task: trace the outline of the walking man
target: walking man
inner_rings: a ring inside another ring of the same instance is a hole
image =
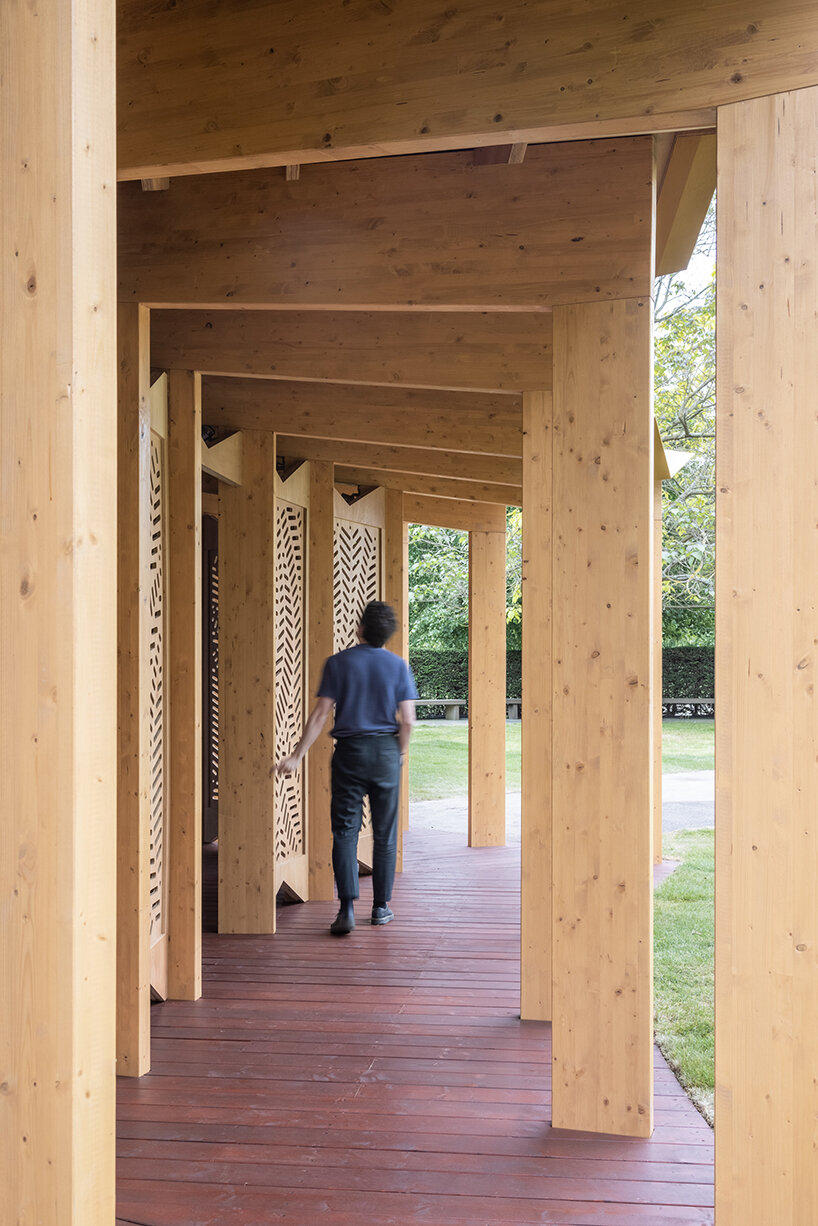
[[[333,838],[332,863],[341,908],[330,929],[335,936],[347,935],[355,928],[354,901],[359,895],[357,844],[362,821],[364,796],[369,794],[373,832],[373,904],[370,923],[383,926],[395,918],[389,906],[396,865],[400,776],[415,719],[416,687],[406,661],[383,647],[397,627],[393,608],[379,600],[366,605],[357,628],[359,644],[326,659],[316,701],[299,742],[291,754],[275,766],[280,775],[295,771],[320,733],[334,704],[335,714],[331,735],[335,741],[331,772],[331,822]]]

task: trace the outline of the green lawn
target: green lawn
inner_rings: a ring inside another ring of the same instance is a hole
[[[414,801],[464,795],[467,791],[467,755],[468,733],[466,720],[457,722],[433,721],[419,721],[413,734],[410,755],[410,799]],[[663,768],[666,772],[713,769],[713,721],[704,719],[678,720],[663,720]],[[521,722],[511,721],[506,724],[507,768],[507,790],[520,791],[520,764]]]
[[[655,1029],[657,1043],[684,1087],[711,1123],[713,1118],[714,1056],[714,840],[713,830],[688,830],[667,836],[663,850],[666,858],[679,859],[683,862],[655,893],[654,943]]]

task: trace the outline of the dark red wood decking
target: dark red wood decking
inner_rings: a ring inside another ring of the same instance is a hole
[[[395,889],[396,922],[382,929],[369,926],[370,883],[363,881],[358,930],[348,938],[331,938],[327,930],[335,906],[317,903],[281,908],[276,937],[205,936],[205,987],[202,1001],[153,1006],[152,1072],[140,1080],[120,1079],[118,1102],[118,1222],[168,1226],[262,1226],[282,1222],[311,1226],[519,1226],[537,1223],[591,1226],[697,1226],[713,1222],[712,1134],[656,1052],[656,1132],[649,1142],[559,1131],[550,1127],[550,1026],[520,1022],[518,1014],[519,848],[468,851],[459,836],[420,831],[407,838],[406,870]]]

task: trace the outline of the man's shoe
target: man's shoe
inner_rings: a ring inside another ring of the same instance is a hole
[[[384,925],[390,922],[394,919],[394,914],[388,906],[373,906],[371,916],[371,925],[378,926]]]
[[[355,927],[355,922],[353,905],[353,901],[342,901],[336,918],[330,926],[330,930],[333,935],[339,936],[348,935]]]

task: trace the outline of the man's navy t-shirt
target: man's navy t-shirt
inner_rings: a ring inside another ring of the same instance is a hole
[[[331,735],[336,738],[375,733],[396,733],[398,728],[396,710],[400,702],[419,698],[410,668],[402,658],[387,650],[362,643],[326,659],[317,696],[331,698],[335,703],[335,717]]]

